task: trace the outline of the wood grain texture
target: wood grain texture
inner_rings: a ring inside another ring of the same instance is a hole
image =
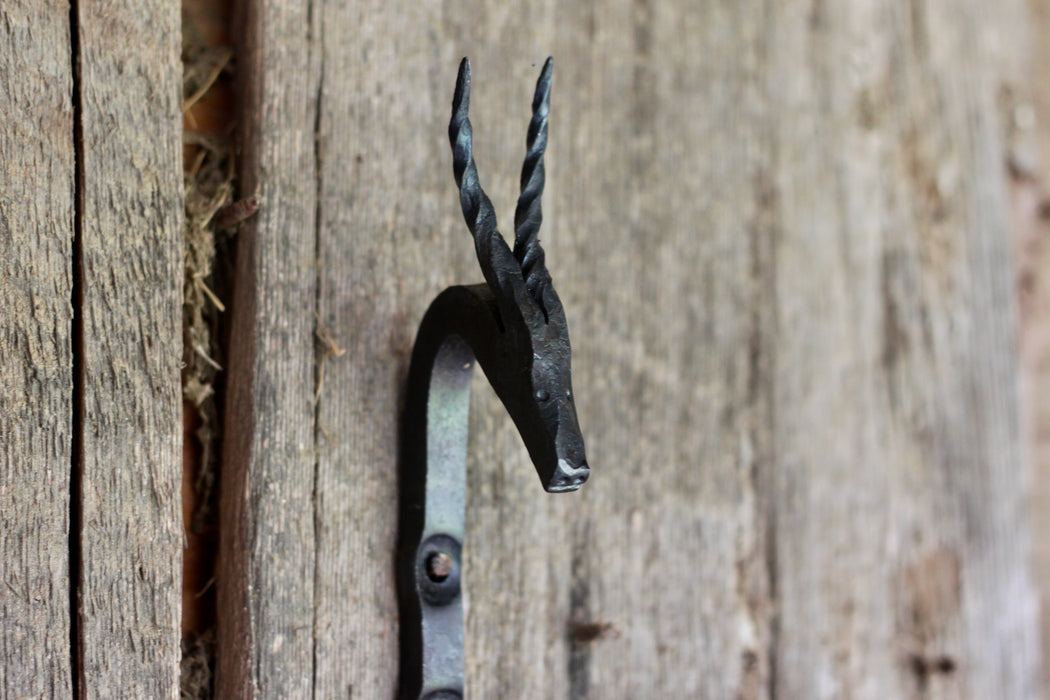
[[[758,225],[754,181],[763,139],[755,92],[745,89],[760,49],[747,4],[691,14],[627,4],[552,12],[469,3],[445,8],[369,4],[352,9],[326,3],[321,118],[320,321],[348,353],[327,360],[319,407],[317,692],[324,695],[390,696],[397,679],[394,667],[373,662],[396,654],[397,622],[391,566],[395,532],[397,414],[414,328],[431,298],[446,285],[481,280],[468,232],[460,216],[445,133],[456,63],[466,53],[475,65],[472,112],[480,174],[508,230],[516,197],[533,85],[547,52],[556,56],[543,239],[573,333],[577,397],[594,477],[579,494],[551,497],[542,491],[512,425],[483,379],[478,381],[470,453],[466,574],[468,598],[468,689],[474,697],[725,697],[766,685],[769,618],[759,488],[754,478],[763,410],[749,351],[758,319],[751,313],[757,293],[750,229]],[[575,625],[610,623],[609,639],[574,640]],[[694,44],[689,52],[672,49],[687,39]]]
[[[1035,603],[1029,571],[1017,397],[1016,317],[1006,184],[1006,152],[993,67],[1017,26],[977,3],[781,4],[774,16],[778,32],[771,46],[771,65],[792,67],[777,73],[770,91],[781,115],[774,173],[778,222],[775,299],[777,331],[774,383],[774,543],[778,606],[775,692],[790,697],[1036,697],[1038,693]]]
[[[235,24],[244,28],[238,60],[238,75],[243,87],[241,193],[258,195],[261,209],[237,235],[237,280],[228,353],[227,400],[220,515],[221,521],[218,604],[220,654],[217,681],[218,697],[309,698],[313,684],[315,439],[314,435],[316,266],[314,133],[317,72],[311,51],[313,18],[309,4],[272,1],[245,4]]]
[[[77,186],[81,210],[81,377],[81,505],[79,611],[81,697],[179,697],[180,591],[183,540],[181,518],[181,349],[182,216],[180,19],[177,4],[166,0],[134,1],[83,0],[76,5],[79,49],[82,173]]]
[[[71,49],[67,7],[58,2],[15,2],[0,6],[0,218],[0,295],[4,309],[0,326],[0,580],[0,697],[63,697],[72,692],[70,635],[69,508],[73,436],[72,293],[72,253],[74,210],[74,158]]]
[[[445,132],[456,63],[466,53],[474,65],[472,115],[480,176],[509,231],[535,78],[547,54],[555,57],[543,242],[572,330],[577,403],[594,475],[581,493],[556,498],[542,493],[515,429],[482,379],[478,379],[470,449],[466,569],[468,689],[475,697],[1034,697],[1039,691],[1015,392],[1016,364],[1002,136],[991,64],[1023,13],[981,15],[981,4],[800,2],[628,3],[497,6],[491,3],[315,2],[304,9],[249,2],[250,127],[245,168],[270,209],[243,245],[235,343],[245,343],[231,393],[238,416],[228,450],[235,538],[227,551],[238,596],[219,608],[238,610],[237,689],[272,695],[390,697],[396,685],[397,613],[393,580],[398,412],[414,329],[431,298],[447,285],[481,280],[456,199]]]
[[[1050,538],[1045,535],[1050,532],[1050,215],[1050,178],[1046,167],[1050,162],[1050,44],[1037,39],[1050,34],[1050,4],[1036,0],[1026,3],[1032,18],[1026,38],[1034,51],[1024,55],[1023,74],[1029,77],[1027,94],[1022,91],[1016,104],[1016,120],[1022,141],[1022,153],[1035,153],[1023,162],[1035,167],[1023,170],[1015,180],[1013,191],[1019,243],[1020,276],[1018,285],[1022,303],[1022,365],[1025,372],[1021,388],[1025,399],[1029,456],[1033,466],[1032,508],[1034,535],[1033,560],[1040,596],[1042,651],[1042,671],[1044,687],[1050,687]]]

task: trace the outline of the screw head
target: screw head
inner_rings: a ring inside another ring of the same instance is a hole
[[[415,587],[425,604],[436,607],[446,606],[459,598],[460,592],[461,545],[457,539],[444,533],[436,533],[426,538],[419,546],[414,568]]]
[[[434,552],[426,559],[426,572],[429,579],[436,583],[440,583],[444,581],[451,575],[453,567],[453,561],[451,556],[444,552]]]

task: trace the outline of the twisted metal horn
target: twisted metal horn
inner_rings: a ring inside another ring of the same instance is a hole
[[[452,105],[453,109],[448,132],[453,155],[453,167],[455,179],[459,189],[462,211],[468,227],[474,238],[477,255],[487,281],[495,290],[500,288],[490,264],[493,238],[503,239],[498,231],[496,215],[490,199],[481,187],[472,150],[472,126],[468,115],[470,98],[471,76],[469,59],[464,58],[460,65]]]
[[[518,200],[515,213],[515,235],[514,254],[521,266],[527,289],[540,308],[547,312],[543,299],[545,287],[552,282],[545,264],[545,254],[539,242],[538,234],[542,221],[541,199],[545,183],[544,154],[547,143],[548,125],[552,71],[552,58],[548,57],[537,82],[532,107],[533,112],[528,131],[527,149],[520,180],[521,193]]]

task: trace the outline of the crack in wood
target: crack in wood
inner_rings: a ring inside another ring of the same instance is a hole
[[[84,409],[83,384],[84,380],[83,281],[83,250],[82,245],[84,194],[84,144],[81,99],[81,81],[78,10],[80,0],[71,0],[69,12],[71,49],[74,164],[74,177],[71,304],[72,308],[71,328],[72,342],[72,458],[70,466],[69,499],[69,572],[70,640],[72,691],[73,700],[79,700],[85,687],[80,634],[80,612],[79,599],[81,570],[82,490]]]

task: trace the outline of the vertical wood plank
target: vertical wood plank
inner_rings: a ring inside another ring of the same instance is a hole
[[[1021,278],[1018,285],[1022,303],[1022,363],[1027,376],[1022,384],[1027,415],[1029,457],[1034,469],[1032,485],[1033,562],[1040,598],[1043,685],[1050,688],[1050,538],[1045,535],[1050,532],[1050,220],[1047,207],[1050,179],[1050,45],[1041,38],[1050,35],[1050,4],[1036,0],[1030,0],[1024,5],[1033,18],[1026,35],[1032,52],[1023,54],[1021,66],[1030,94],[1022,92],[1015,113],[1018,122],[1029,121],[1027,130],[1019,128],[1021,138],[1035,140],[1024,144],[1026,151],[1035,150],[1035,156],[1025,159],[1025,164],[1034,166],[1034,172],[1022,172],[1015,185],[1015,210],[1019,215],[1019,224]]]
[[[404,375],[416,325],[430,300],[446,285],[481,280],[452,179],[446,131],[455,66],[468,53],[474,64],[472,115],[481,179],[510,231],[534,83],[546,54],[556,56],[543,241],[572,329],[576,391],[594,475],[581,493],[555,497],[543,493],[511,423],[483,379],[477,380],[470,452],[466,575],[468,692],[479,697],[718,697],[763,692],[769,621],[757,461],[763,448],[763,390],[749,350],[758,340],[756,257],[756,176],[765,127],[748,85],[758,61],[757,5],[736,2],[702,10],[623,3],[558,9],[470,2],[446,6],[325,3],[320,121],[320,321],[346,355],[326,357],[318,414],[318,546],[316,687],[321,695],[390,696],[396,684],[396,669],[373,661],[396,654],[397,626],[391,556],[396,532],[397,423]],[[577,639],[576,625],[609,625],[608,639]]]
[[[539,636],[525,613],[511,625],[496,626],[517,580],[528,581],[529,568],[505,574],[492,566],[486,593],[495,600],[476,620],[475,671],[482,689],[513,694],[531,681],[533,658],[508,667],[482,635],[491,627],[505,648],[516,628],[536,636],[535,649],[547,649],[543,667],[553,669],[542,690],[554,697],[764,697],[768,691],[772,607],[766,557],[766,466],[769,457],[768,356],[773,340],[769,326],[769,237],[775,224],[764,207],[768,188],[764,169],[772,147],[765,98],[759,86],[765,72],[766,8],[758,2],[704,4],[635,2],[555,14],[555,53],[567,56],[558,86],[565,115],[557,167],[562,183],[552,191],[549,258],[564,261],[555,279],[567,288],[575,356],[576,393],[594,472],[580,503],[557,502],[544,537],[533,530],[514,542],[505,532],[487,551],[478,546],[479,566],[497,556],[511,557],[535,540],[550,551],[568,539],[570,552],[552,556],[547,590],[534,583],[528,600],[547,598],[547,630]],[[499,531],[509,499],[493,488],[493,504],[482,509],[476,532]],[[579,625],[611,625],[610,635],[592,641],[580,631]]]
[[[80,552],[79,608],[81,696],[178,697],[179,687],[182,534],[181,519],[181,323],[182,225],[180,17],[177,3],[162,1],[81,0],[75,4],[79,47],[80,150],[83,164],[78,187],[80,214],[81,359]]]
[[[0,296],[4,308],[0,331],[0,563],[0,697],[63,697],[73,692],[70,638],[69,509],[73,430],[72,303],[72,264],[74,176],[72,69],[68,7],[58,2],[15,2],[0,6],[0,192]]]
[[[1000,89],[993,68],[1018,27],[1006,22],[1019,13],[988,12],[983,3],[782,3],[775,6],[769,89],[780,119],[774,181],[779,228],[775,253],[774,492],[775,552],[778,610],[775,693],[787,697],[1039,697],[1038,661],[1017,405],[1016,314],[1006,192],[1006,151],[996,103]]]
[[[397,531],[397,469],[399,409],[416,322],[433,294],[455,279],[451,253],[459,243],[469,272],[470,234],[452,228],[454,209],[442,205],[457,201],[446,171],[448,85],[456,61],[438,47],[444,30],[428,35],[425,27],[440,28],[443,20],[437,5],[365,3],[322,3],[323,86],[319,104],[319,321],[345,354],[323,356],[324,381],[318,400],[318,539],[316,693],[331,696],[393,697],[397,683],[398,619],[393,556]],[[352,27],[368,26],[368,31],[356,34]]]
[[[236,283],[230,337],[220,519],[218,696],[227,697],[310,698],[313,686],[315,440],[314,435],[316,266],[315,227],[316,176],[314,158],[316,71],[312,52],[312,4],[263,0],[242,3],[237,25],[243,29],[238,56],[238,76],[242,86],[241,193],[258,195],[261,209],[238,234]]]

